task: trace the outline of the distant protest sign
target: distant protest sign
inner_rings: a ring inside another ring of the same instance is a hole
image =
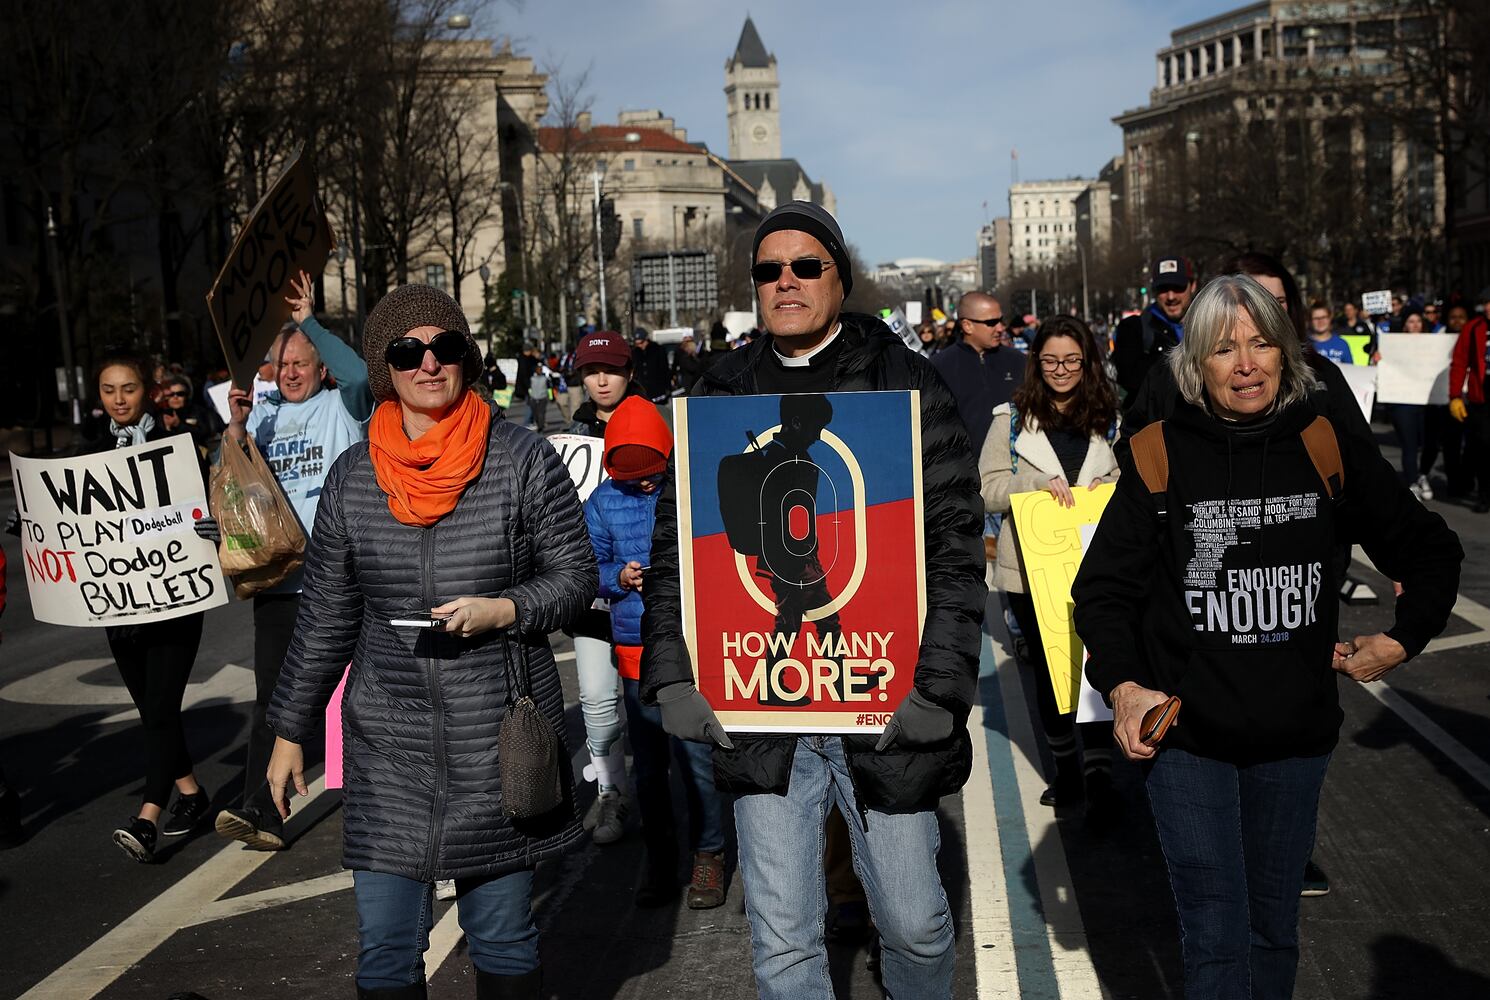
[[[1376,367],[1378,401],[1385,403],[1446,405],[1448,401],[1448,371],[1456,339],[1452,336],[1396,333],[1379,335],[1380,362]]]
[[[1084,650],[1074,628],[1071,588],[1080,565],[1083,549],[1081,526],[1097,523],[1115,488],[1110,482],[1092,490],[1081,488],[1071,490],[1076,502],[1073,508],[1062,507],[1048,490],[1014,494],[1010,498],[1021,559],[1040,630],[1039,640],[1043,646],[1060,714],[1075,711],[1079,692]]]
[[[1352,365],[1340,365],[1339,369],[1348,384],[1357,403],[1361,409],[1366,422],[1370,422],[1377,389],[1377,370],[1376,366]]]
[[[227,596],[214,544],[195,535],[194,520],[207,514],[205,490],[191,437],[178,434],[155,442],[68,459],[32,459],[11,455],[13,481],[22,528],[22,554],[33,613],[38,621],[71,626],[101,626],[171,619],[226,604]]]
[[[206,300],[235,385],[246,390],[252,385],[254,373],[286,320],[290,319],[291,309],[285,298],[300,269],[319,277],[336,242],[318,195],[314,173],[300,149],[293,155],[283,173],[256,206],[238,236]]]
[[[1391,289],[1384,289],[1362,293],[1362,311],[1369,315],[1381,315],[1388,314],[1391,310]]]
[[[926,610],[919,392],[904,391],[680,398],[673,403],[677,481],[678,536],[683,628],[698,688],[730,732],[879,733],[913,686]]]
[[[566,466],[582,501],[587,500],[593,491],[608,477],[603,468],[604,442],[602,438],[572,434],[555,434],[547,438],[548,443],[554,447]]]

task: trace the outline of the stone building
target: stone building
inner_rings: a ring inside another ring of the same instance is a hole
[[[1094,181],[1084,178],[1068,178],[1060,180],[1029,181],[1012,184],[1009,189],[1010,274],[1014,275],[1055,265],[1069,254],[1074,254],[1077,221],[1076,200]]]
[[[734,53],[725,63],[725,87],[729,132],[729,168],[753,189],[762,214],[789,200],[811,201],[836,214],[836,199],[826,183],[814,183],[796,159],[782,157],[780,88],[775,57],[767,51],[751,18],[747,16]]]
[[[979,288],[992,293],[1008,275],[1011,249],[1010,218],[1003,216],[980,228],[978,239]]]

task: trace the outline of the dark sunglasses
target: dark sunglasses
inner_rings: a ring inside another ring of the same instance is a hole
[[[186,398],[190,395],[187,391],[169,391],[163,395],[169,398]]]
[[[467,353],[466,337],[460,332],[447,330],[438,334],[427,343],[413,336],[405,336],[392,341],[385,350],[385,361],[397,371],[410,371],[421,367],[426,351],[432,351],[435,358],[441,365],[452,365],[463,361]]]
[[[751,267],[751,276],[758,285],[779,281],[784,268],[790,268],[794,276],[800,279],[811,280],[820,278],[825,268],[834,267],[834,262],[811,257],[804,257],[789,262],[771,261],[759,261]]]
[[[987,319],[978,319],[970,317],[964,317],[968,322],[987,326],[991,328],[996,328],[1005,324],[1005,317],[1001,315]]]

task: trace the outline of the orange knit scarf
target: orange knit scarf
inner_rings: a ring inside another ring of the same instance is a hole
[[[468,389],[461,400],[416,441],[409,440],[403,428],[401,406],[395,401],[382,402],[375,411],[369,427],[370,454],[379,486],[388,495],[389,510],[399,523],[428,527],[453,509],[465,489],[482,471],[487,450],[487,439],[491,416],[490,407]]]

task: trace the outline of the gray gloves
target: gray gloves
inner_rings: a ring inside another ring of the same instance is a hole
[[[666,686],[658,691],[657,699],[661,712],[663,729],[670,735],[690,741],[716,744],[726,750],[735,748],[709,704],[692,683],[678,682]]]
[[[5,532],[14,536],[20,537],[22,533],[21,524],[21,518],[17,508],[12,508],[7,517],[4,528]]]
[[[218,545],[221,541],[220,528],[215,518],[208,516],[195,520],[193,527],[196,534],[203,539]]]
[[[913,689],[895,712],[875,748],[877,752],[882,751],[894,744],[902,748],[908,748],[936,743],[947,739],[953,733],[954,719],[952,713],[922,696],[918,690]]]

